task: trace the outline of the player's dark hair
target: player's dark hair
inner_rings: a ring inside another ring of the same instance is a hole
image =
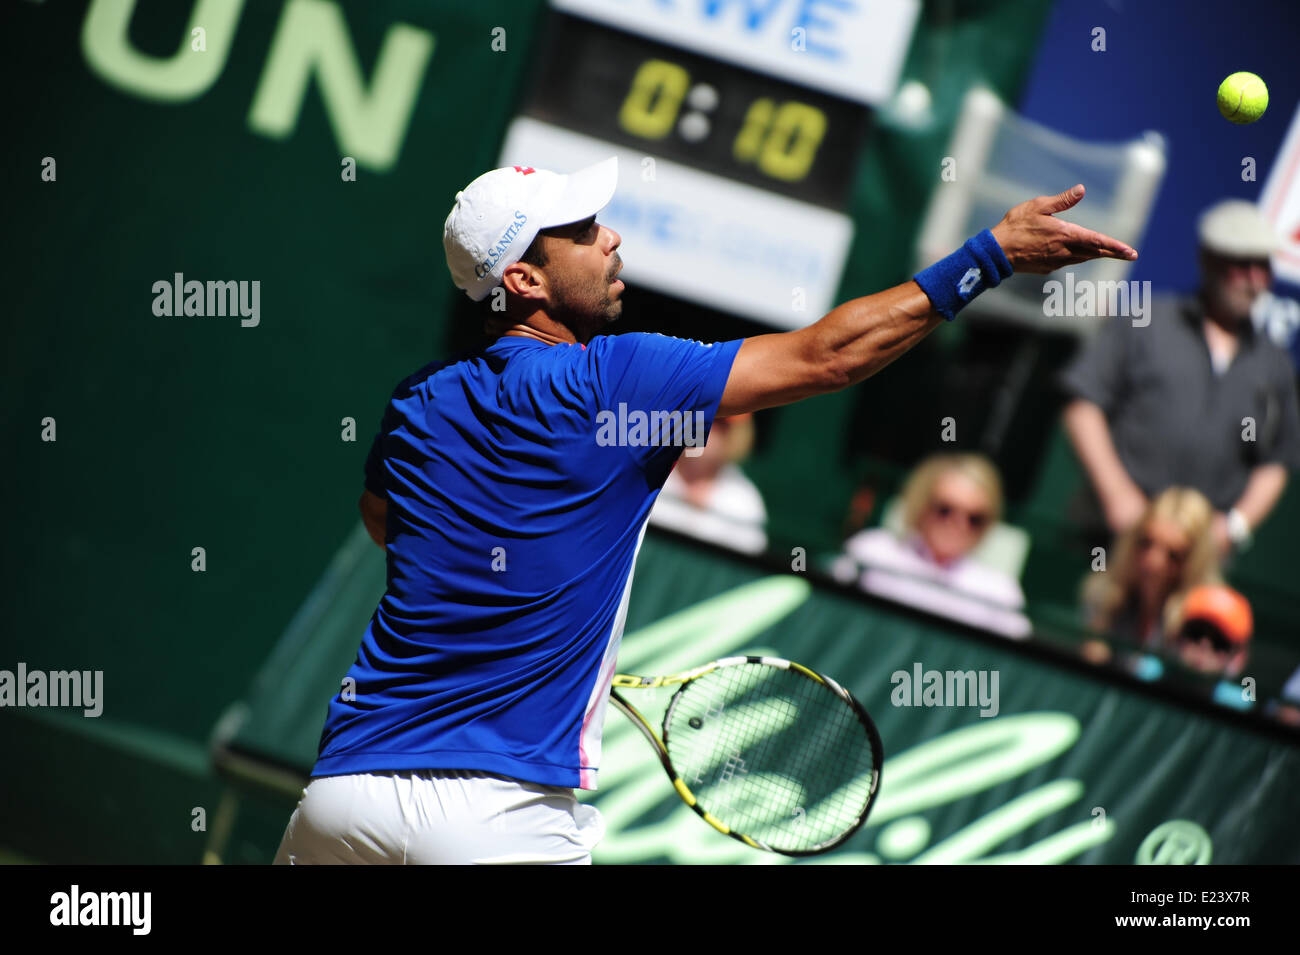
[[[526,263],[538,268],[544,268],[547,264],[548,260],[542,239],[545,232],[539,232],[521,257],[519,261]]]

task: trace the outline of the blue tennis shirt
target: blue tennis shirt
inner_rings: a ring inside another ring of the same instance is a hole
[[[603,721],[637,555],[652,505],[676,459],[687,447],[704,445],[741,340],[710,345],[651,333],[597,337],[587,345],[549,345],[531,338],[504,336],[470,357],[426,366],[397,385],[364,468],[366,489],[387,499],[387,585],[339,694],[330,701],[313,776],[412,769],[478,770],[549,785],[595,789]]]

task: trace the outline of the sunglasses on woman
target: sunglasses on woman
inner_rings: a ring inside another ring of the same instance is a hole
[[[1139,548],[1144,551],[1152,548],[1156,548],[1164,551],[1171,561],[1181,564],[1187,559],[1190,551],[1186,548],[1172,548],[1155,540],[1147,535],[1142,535],[1138,541]]]
[[[940,500],[932,503],[932,510],[934,514],[944,521],[949,521],[955,518],[963,518],[972,531],[983,530],[991,522],[991,514],[983,511],[971,511],[964,509],[945,501]]]

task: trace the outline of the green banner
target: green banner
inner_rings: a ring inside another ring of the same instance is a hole
[[[735,653],[766,653],[793,659],[836,678],[863,702],[880,729],[886,747],[880,794],[867,825],[842,848],[814,861],[841,863],[1300,863],[1300,825],[1293,808],[1300,781],[1300,748],[1152,696],[1024,655],[1021,650],[859,595],[834,590],[797,573],[773,574],[697,545],[650,531],[638,561],[618,670],[648,675],[667,674]],[[359,530],[339,555],[262,672],[231,744],[246,758],[257,755],[305,773],[311,766],[328,698],[336,692],[383,586],[383,557]],[[606,723],[598,792],[583,795],[603,811],[608,833],[594,857],[598,863],[780,863],[792,861],[753,850],[712,830],[676,797],[651,748],[629,722],[611,708]],[[633,703],[653,721],[670,691],[634,691]]]

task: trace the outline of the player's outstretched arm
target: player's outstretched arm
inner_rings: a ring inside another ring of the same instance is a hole
[[[1001,279],[989,271],[998,268],[986,234],[915,279],[876,294],[848,300],[805,329],[747,338],[736,355],[718,412],[720,416],[759,410],[842,389],[870,377],[916,344],[954,312],[957,293],[994,285]],[[1058,195],[1038,197],[1017,205],[989,232],[1013,271],[1041,274],[1100,257],[1135,259],[1138,253],[1121,241],[1054,217],[1083,199],[1084,187],[1079,185]]]

